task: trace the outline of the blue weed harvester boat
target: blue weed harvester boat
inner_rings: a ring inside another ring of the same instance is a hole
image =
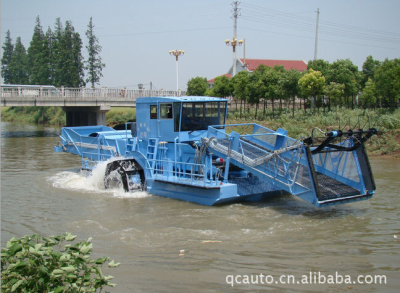
[[[157,97],[137,98],[137,121],[133,123],[126,123],[123,131],[104,126],[63,127],[61,133],[61,143],[54,147],[54,151],[71,153],[82,156],[82,169],[91,169],[102,161],[108,161],[104,181],[105,189],[120,183],[126,191],[140,189],[156,195],[208,205],[247,201],[256,201],[268,196],[279,193],[291,193],[318,207],[369,199],[373,195],[376,188],[365,148],[363,143],[378,131],[373,128],[367,130],[331,131],[318,138],[313,136],[301,141],[290,138],[284,129],[272,130],[254,123],[233,125],[226,125],[227,107],[228,100],[208,97]]]

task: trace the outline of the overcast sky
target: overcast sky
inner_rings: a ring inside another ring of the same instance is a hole
[[[175,57],[169,55],[169,50],[176,49],[185,50],[185,55],[179,58],[179,87],[184,90],[189,79],[198,76],[210,79],[227,72],[232,65],[233,58],[232,47],[227,47],[224,41],[233,37],[232,0],[176,0],[172,1],[150,0],[1,0],[1,41],[3,45],[6,30],[10,30],[13,43],[19,36],[27,49],[32,38],[36,17],[39,15],[44,32],[50,27],[54,29],[55,18],[60,17],[63,24],[69,19],[80,34],[85,47],[87,43],[85,34],[90,17],[93,17],[94,31],[103,49],[101,55],[106,66],[99,86],[136,88],[140,82],[148,89],[151,81],[155,89],[176,89],[176,64]],[[246,58],[292,60],[303,60],[307,62],[314,58],[316,23],[318,7],[320,11],[317,58],[332,62],[338,59],[349,59],[361,69],[366,57],[370,55],[377,60],[400,58],[400,0],[280,0],[242,0],[239,5],[240,13],[237,23],[237,38],[246,40],[245,46]],[[244,46],[237,49],[238,57],[243,58]],[[86,57],[86,48],[82,52]]]

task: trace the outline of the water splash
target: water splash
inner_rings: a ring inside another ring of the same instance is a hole
[[[148,197],[151,195],[144,191],[125,192],[122,185],[117,186],[113,186],[113,188],[105,189],[104,184],[105,171],[107,164],[113,159],[106,161],[98,163],[97,165],[91,172],[89,171],[82,170],[78,172],[68,171],[62,171],[56,174],[48,179],[52,184],[56,188],[64,189],[82,192],[108,194],[114,197],[123,198],[143,198]]]

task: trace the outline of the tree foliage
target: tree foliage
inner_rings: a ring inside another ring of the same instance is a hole
[[[325,93],[329,100],[329,108],[332,103],[333,106],[337,106],[341,105],[341,97],[345,96],[344,95],[344,90],[345,86],[342,84],[337,83],[335,82],[331,82],[330,84],[325,86]]]
[[[54,236],[46,237],[39,235],[25,236],[19,239],[13,238],[7,242],[7,246],[1,249],[1,291],[6,293],[9,292],[52,292],[56,293],[67,292],[99,292],[106,286],[113,287],[116,285],[109,281],[114,277],[104,275],[102,267],[107,261],[109,268],[117,267],[119,263],[110,262],[108,257],[99,258],[96,260],[90,258],[92,247],[91,239],[73,244],[76,237],[70,233],[66,233],[60,236]]]
[[[274,117],[274,113],[275,99],[277,98],[281,98],[281,96],[282,92],[280,87],[279,82],[282,76],[284,70],[283,66],[278,66],[272,67],[274,68],[264,66],[265,68],[262,75],[261,79],[265,86],[265,91],[264,98],[271,101],[273,117]],[[264,108],[264,114],[265,112],[265,106]]]
[[[232,86],[228,77],[223,75],[216,78],[215,77],[213,88],[206,94],[211,95],[218,97],[224,98],[232,95],[232,90],[233,92]]]
[[[12,44],[12,40],[10,35],[10,31],[8,30],[6,34],[5,41],[2,47],[3,49],[3,56],[1,60],[1,74],[6,84],[12,83],[12,74],[10,68],[10,64],[12,60],[12,57],[14,49],[14,45]]]
[[[85,86],[84,77],[84,72],[83,57],[81,53],[82,43],[79,33],[75,32],[75,30],[70,21],[66,21],[65,27],[59,43],[58,60],[58,64],[57,64],[58,69],[61,74],[59,83],[56,83],[56,86],[77,87]]]
[[[363,64],[362,70],[362,74],[363,78],[362,77],[361,87],[364,88],[368,79],[374,80],[374,74],[376,70],[381,64],[381,62],[377,60],[374,60],[372,56],[368,56],[366,60]]]
[[[27,61],[29,70],[29,84],[40,85],[48,85],[51,81],[50,53],[49,50],[48,41],[42,29],[40,22],[39,16],[37,16],[36,25],[34,29],[34,33],[28,49]]]
[[[246,71],[241,71],[235,75],[231,80],[231,83],[232,93],[235,98],[235,99],[240,100],[240,116],[242,113],[242,106],[244,101],[248,100],[248,89],[249,79],[248,72]]]
[[[297,103],[300,102],[300,108],[303,99],[304,110],[314,106],[327,108],[330,112],[331,106],[338,107],[345,107],[353,109],[357,107],[364,108],[374,108],[381,107],[393,110],[399,107],[400,97],[400,59],[388,60],[381,62],[374,59],[368,55],[361,71],[348,59],[339,59],[331,64],[327,61],[321,60],[309,61],[307,72],[300,72],[294,69],[286,70],[281,66],[272,68],[261,65],[252,72],[240,72],[230,80],[226,76],[216,78],[213,88],[207,89],[206,94],[210,96],[224,97],[232,95],[234,100],[241,102],[240,116],[242,116],[242,104],[256,104],[255,117],[256,118],[260,102],[264,102],[263,116],[265,116],[269,101],[272,108],[272,116],[274,116],[274,106],[279,98],[281,110],[283,100],[288,101],[292,104],[293,114]]]
[[[186,94],[189,96],[202,96],[206,95],[206,90],[207,92],[208,86],[207,79],[204,77],[196,77],[191,79],[190,79],[187,84],[187,89]]]
[[[86,32],[86,36],[88,40],[88,44],[86,48],[88,52],[88,58],[85,62],[85,68],[88,72],[88,76],[86,82],[91,84],[93,89],[97,83],[98,84],[102,76],[102,70],[105,66],[100,55],[102,48],[99,44],[99,40],[94,33],[94,25],[91,17],[89,22],[87,31]]]
[[[41,25],[39,16],[37,16],[32,38],[26,51],[20,37],[17,38],[14,46],[9,31],[7,32],[3,46],[3,55],[1,61],[1,71],[5,84],[12,84],[53,85],[59,87],[63,86],[68,87],[80,87],[85,85],[85,69],[89,72],[86,81],[93,85],[98,84],[105,64],[101,62],[100,54],[101,50],[98,40],[93,31],[94,26],[91,17],[86,34],[88,38],[88,60],[85,61],[82,54],[82,41],[79,33],[75,31],[71,21],[66,21],[64,27],[59,17],[56,20],[53,32],[49,26],[45,34]]]
[[[375,73],[375,85],[377,94],[381,97],[383,105],[391,109],[395,109],[397,107],[398,101],[400,97],[400,59],[388,60],[387,58],[377,69]]]
[[[354,104],[354,100],[349,98],[357,94],[359,88],[358,83],[359,76],[358,75],[358,68],[348,59],[345,60],[341,59],[334,62],[330,65],[328,70],[326,74],[326,80],[327,84],[334,82],[338,84],[343,84],[345,87],[344,92],[344,96],[345,100],[344,101],[347,105],[347,107],[352,108]]]
[[[309,61],[307,66],[307,70],[313,69],[315,71],[319,71],[323,74],[322,75],[326,76],[330,66],[329,62],[321,59],[316,59],[318,60],[311,60]]]
[[[360,101],[360,105],[365,109],[368,108],[372,108],[375,106],[376,102],[376,91],[374,81],[373,83],[372,78],[368,78],[368,80],[365,85],[362,92],[359,97]]]
[[[257,114],[258,106],[261,101],[262,98],[263,100],[265,95],[266,89],[266,87],[261,78],[263,73],[263,68],[259,66],[249,77],[248,93],[249,103],[253,103],[256,104],[255,119],[257,118]]]
[[[300,90],[302,94],[305,98],[317,98],[323,95],[325,87],[325,78],[320,71],[315,71],[311,68],[308,73],[307,73],[299,79],[299,82]]]
[[[292,111],[292,116],[294,116],[295,102],[296,97],[300,94],[300,88],[298,82],[301,77],[301,73],[293,68],[291,69],[283,72],[282,78],[280,80],[280,84],[282,95],[288,99],[292,98]]]
[[[24,46],[21,41],[21,37],[17,37],[16,42],[12,56],[11,61],[8,67],[11,75],[10,83],[17,84],[29,84],[29,78],[27,60],[27,55],[26,50]]]

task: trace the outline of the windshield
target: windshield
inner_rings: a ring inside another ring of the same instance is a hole
[[[207,130],[209,125],[225,125],[226,102],[220,102],[215,102],[186,102],[182,103],[182,112],[181,127],[181,131]]]

